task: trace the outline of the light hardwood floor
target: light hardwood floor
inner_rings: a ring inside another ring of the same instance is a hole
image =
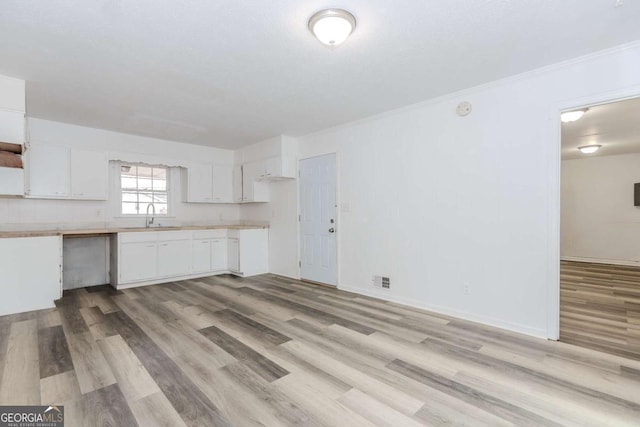
[[[354,294],[311,285],[271,275],[245,279],[222,276],[145,287],[116,292],[107,286],[68,292],[55,309],[0,317],[0,404],[61,404],[65,406],[66,426],[215,426],[219,425],[392,426],[435,425],[504,426],[623,426],[640,425],[640,361],[561,343],[545,341]]]
[[[561,303],[560,336],[561,341],[640,360],[640,268],[637,267],[590,263],[561,261]]]

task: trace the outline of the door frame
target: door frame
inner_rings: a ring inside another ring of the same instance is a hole
[[[336,289],[340,289],[341,281],[340,254],[341,254],[340,235],[341,230],[340,187],[340,159],[338,151],[327,151],[329,152],[314,153],[313,155],[303,156],[298,158],[298,182],[296,187],[297,201],[297,220],[296,224],[297,228],[297,241],[296,243],[298,248],[297,252],[298,256],[297,275],[298,279],[302,280],[301,273],[301,252],[302,248],[301,241],[301,209],[300,186],[300,163],[305,160],[332,154],[335,156],[336,184],[335,192],[336,198],[336,228],[337,232],[336,239]]]
[[[561,204],[561,127],[560,115],[562,112],[640,97],[640,86],[632,86],[612,91],[602,92],[582,97],[561,101],[551,107],[549,113],[549,138],[550,142],[548,154],[549,158],[548,190],[548,249],[547,296],[547,338],[551,340],[558,340],[560,333],[560,282]]]

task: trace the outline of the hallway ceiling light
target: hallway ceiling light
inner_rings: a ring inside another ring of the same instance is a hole
[[[561,116],[561,121],[564,123],[574,122],[580,119],[588,110],[588,108],[583,108],[585,109],[581,109],[562,113]]]
[[[590,154],[594,153],[599,150],[598,149],[602,147],[602,145],[597,144],[593,144],[591,145],[581,146],[577,148],[584,154]]]
[[[325,9],[315,13],[309,20],[308,25],[309,29],[321,43],[331,46],[337,46],[345,41],[355,28],[356,24],[355,17],[347,11],[342,9]]]

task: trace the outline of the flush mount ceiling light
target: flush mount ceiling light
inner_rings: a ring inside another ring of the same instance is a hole
[[[562,113],[561,116],[561,120],[563,123],[567,123],[576,121],[580,119],[588,110],[588,108],[583,108],[585,109],[581,109]]]
[[[598,149],[602,147],[602,145],[597,144],[593,144],[591,145],[581,146],[577,148],[584,154],[590,154],[594,153],[599,150]]]
[[[345,41],[355,28],[356,24],[355,17],[347,11],[342,9],[326,9],[316,12],[309,20],[308,25],[309,29],[321,43],[331,46],[337,46]]]

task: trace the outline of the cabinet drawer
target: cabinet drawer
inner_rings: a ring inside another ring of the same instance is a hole
[[[158,241],[162,242],[163,241],[191,240],[192,236],[191,231],[175,230],[173,231],[164,231],[158,232]]]
[[[118,238],[121,243],[146,242],[156,242],[158,237],[158,232],[124,232],[122,233],[118,233]]]
[[[227,229],[211,229],[209,230],[199,230],[193,231],[193,236],[194,240],[197,239],[206,239],[219,238],[223,238],[227,237]]]

